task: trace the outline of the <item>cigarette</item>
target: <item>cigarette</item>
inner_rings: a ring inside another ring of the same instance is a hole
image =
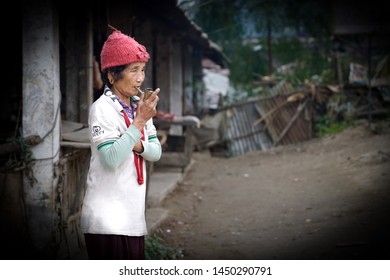
[[[138,91],[142,94],[144,94],[144,92],[139,88],[141,87],[136,87]]]

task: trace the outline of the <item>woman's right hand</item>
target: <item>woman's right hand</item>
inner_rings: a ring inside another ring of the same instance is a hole
[[[157,114],[157,110],[156,107],[159,100],[158,93],[160,92],[160,88],[156,88],[147,100],[144,100],[143,95],[141,97],[138,103],[136,115],[134,120],[133,123],[139,130],[142,130],[148,120],[153,117]]]

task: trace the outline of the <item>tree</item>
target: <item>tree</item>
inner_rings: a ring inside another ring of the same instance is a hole
[[[288,50],[280,50],[280,56],[275,57],[274,50],[280,42],[285,48],[289,47],[288,40],[292,40],[291,47],[297,49],[297,43],[301,42],[304,47],[310,47],[309,51],[316,52],[317,57],[321,52],[320,48],[327,45],[323,44],[323,38],[329,39],[329,32],[326,24],[329,20],[330,5],[326,1],[304,0],[194,0],[186,2],[187,6],[190,2],[193,19],[208,35],[211,39],[220,45],[231,62],[229,66],[232,83],[236,85],[248,85],[249,80],[254,78],[256,74],[272,76],[276,65],[286,63],[300,57]],[[264,43],[261,52],[255,50],[251,44],[246,44],[248,38],[259,38],[260,43]],[[311,37],[315,38],[316,46],[306,44],[309,40],[302,39]],[[291,53],[290,59],[286,58],[285,53]]]

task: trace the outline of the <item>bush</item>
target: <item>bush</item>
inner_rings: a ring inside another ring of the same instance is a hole
[[[168,260],[177,259],[181,257],[182,257],[182,250],[178,248],[171,247],[164,244],[162,238],[154,234],[154,235],[146,237],[145,242],[145,259],[150,260]]]
[[[323,115],[316,121],[315,126],[315,133],[316,137],[322,137],[328,135],[333,135],[340,132],[349,127],[354,126],[354,124],[353,120],[333,121],[332,121],[330,116],[326,115]]]

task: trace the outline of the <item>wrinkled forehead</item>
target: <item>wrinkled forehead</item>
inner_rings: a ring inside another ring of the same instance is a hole
[[[143,68],[146,66],[146,62],[135,62],[128,64],[126,67],[126,69]]]

